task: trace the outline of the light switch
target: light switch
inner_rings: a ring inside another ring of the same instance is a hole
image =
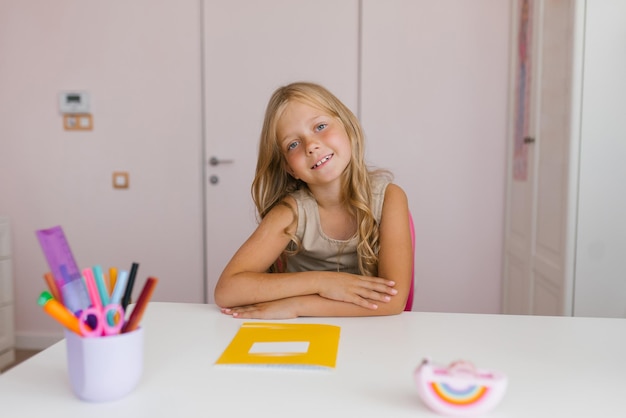
[[[90,116],[91,115],[77,115],[78,121],[79,126],[83,129],[91,129],[92,127],[92,120]]]
[[[113,187],[117,189],[125,189],[129,187],[129,173],[127,172],[113,172]]]
[[[93,119],[91,114],[63,114],[64,122],[64,129],[71,131],[85,131],[93,129]]]

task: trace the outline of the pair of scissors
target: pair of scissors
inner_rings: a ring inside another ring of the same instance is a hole
[[[124,320],[124,311],[122,307],[119,303],[109,303],[106,300],[106,305],[103,306],[95,279],[91,269],[87,268],[82,271],[92,303],[90,307],[82,310],[79,316],[79,327],[83,336],[90,337],[99,337],[103,335],[112,335],[119,334],[123,326]]]
[[[105,335],[114,335],[119,334],[123,325],[124,312],[120,304],[110,304],[105,306],[98,306],[94,305],[81,311],[79,318],[79,327],[82,335],[88,337],[99,337]]]

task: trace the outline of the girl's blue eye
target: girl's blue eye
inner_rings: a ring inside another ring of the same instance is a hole
[[[292,150],[296,148],[298,144],[298,141],[294,141],[290,143],[289,143],[287,147],[287,149],[288,151]]]
[[[326,128],[327,126],[326,122],[321,124],[317,125],[316,130],[319,131],[320,131]]]

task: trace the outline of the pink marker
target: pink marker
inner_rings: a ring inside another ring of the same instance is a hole
[[[102,310],[102,301],[101,301],[98,289],[92,270],[89,268],[84,268],[83,271],[83,276],[84,276],[88,292],[91,300],[92,306],[99,310]]]

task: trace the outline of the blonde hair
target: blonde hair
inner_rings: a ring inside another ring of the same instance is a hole
[[[307,187],[305,183],[292,177],[286,170],[285,161],[277,140],[277,124],[288,102],[298,101],[317,108],[336,118],[344,127],[349,138],[352,152],[350,162],[342,175],[343,200],[350,213],[356,218],[358,239],[357,252],[360,274],[372,276],[377,274],[379,241],[379,227],[370,208],[372,199],[371,186],[371,175],[376,172],[369,170],[365,163],[364,150],[364,137],[358,118],[337,98],[322,86],[307,82],[297,82],[278,88],[272,95],[267,106],[261,135],[255,176],[252,186],[252,195],[260,218],[265,217],[270,210],[278,204],[284,204],[284,198],[299,188]],[[293,245],[291,253],[297,252],[300,244],[298,238],[290,234]],[[295,215],[291,226],[297,222],[297,213],[292,209]]]

